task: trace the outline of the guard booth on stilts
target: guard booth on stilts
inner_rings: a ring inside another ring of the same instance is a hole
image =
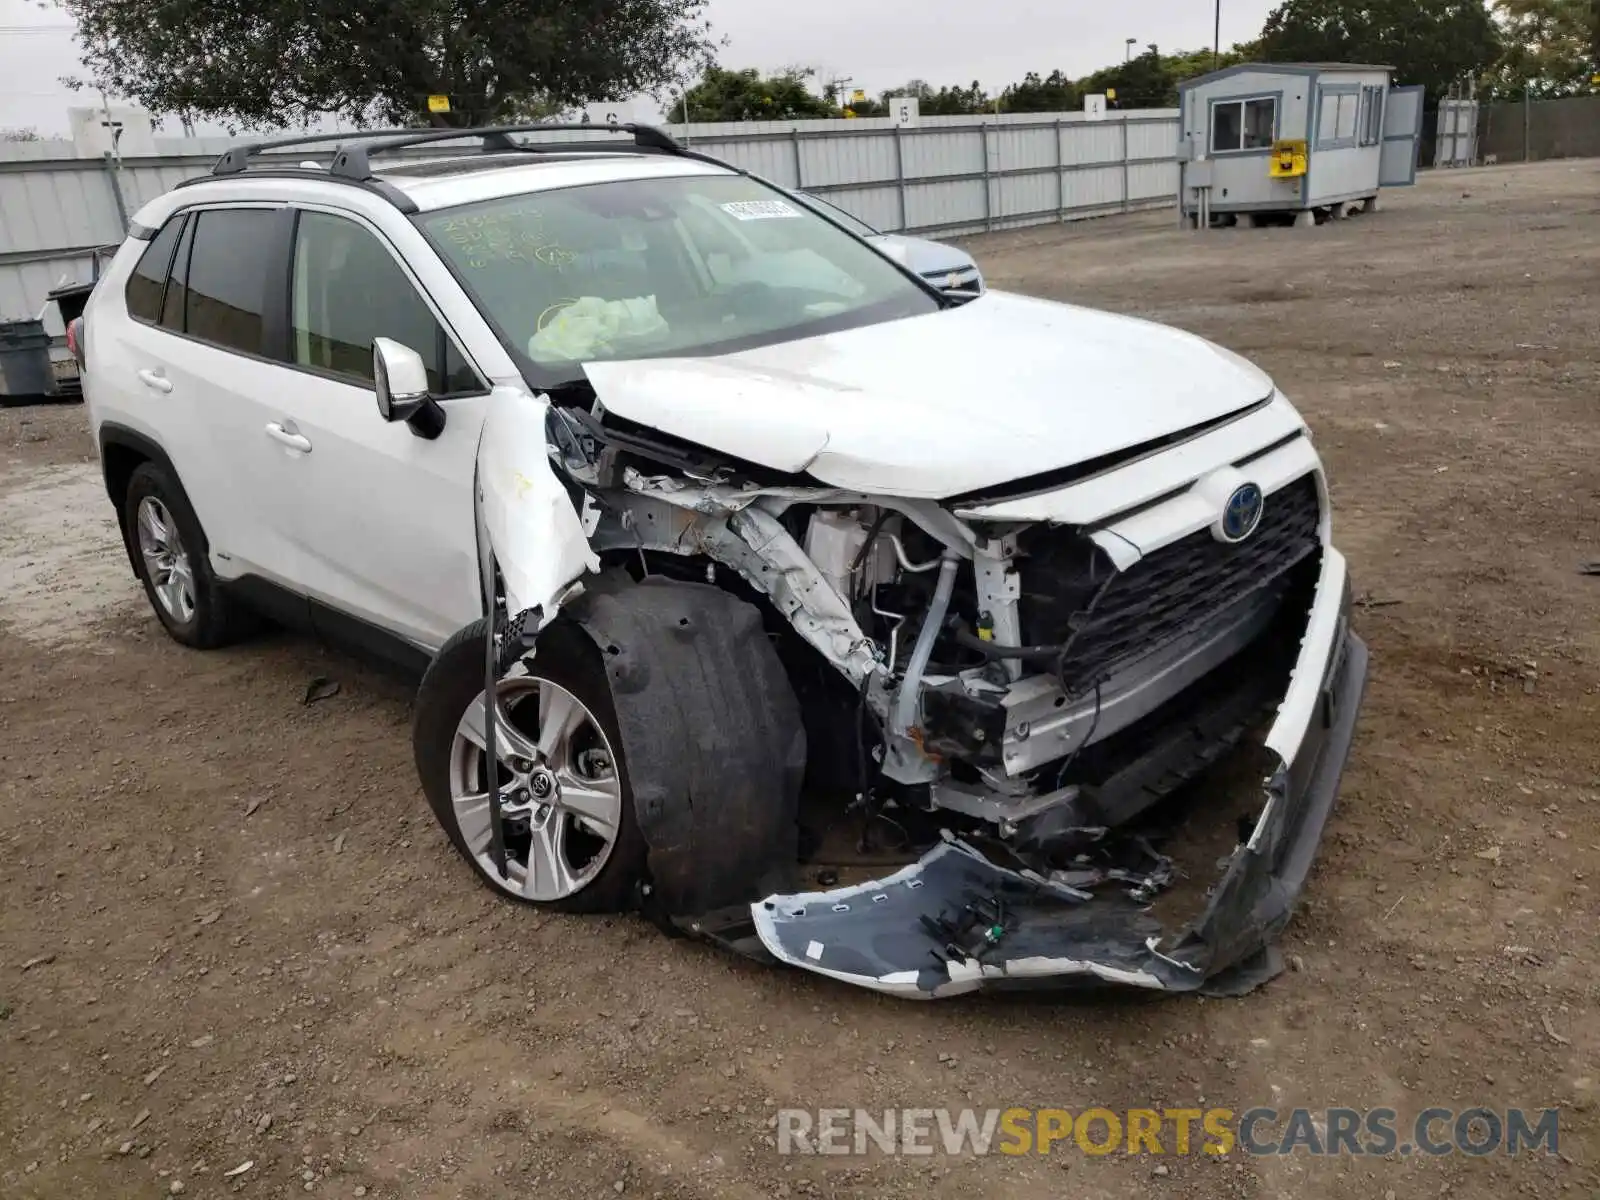
[[[1239,224],[1319,224],[1352,211],[1375,212],[1381,187],[1410,186],[1415,180],[1423,114],[1424,88],[1393,86],[1391,67],[1369,65],[1260,63],[1234,66],[1180,84],[1179,203],[1184,224],[1194,228]]]

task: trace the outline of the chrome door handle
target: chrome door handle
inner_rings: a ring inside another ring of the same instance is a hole
[[[170,393],[173,389],[173,383],[159,372],[152,369],[141,369],[136,373],[141,382],[153,389],[163,393]]]
[[[269,422],[265,427],[266,433],[275,440],[290,448],[303,453],[312,451],[312,444],[309,439],[298,433],[291,432],[282,425],[276,422]]]

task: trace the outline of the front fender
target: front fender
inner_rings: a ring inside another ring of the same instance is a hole
[[[477,452],[475,504],[480,553],[486,549],[499,568],[509,614],[537,609],[541,627],[555,615],[561,595],[586,573],[599,571],[599,560],[590,547],[571,496],[550,462],[546,430],[549,402],[512,387],[499,386],[491,394]]]

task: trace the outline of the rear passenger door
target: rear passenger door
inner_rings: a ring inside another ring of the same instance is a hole
[[[296,499],[305,585],[312,599],[431,650],[482,613],[472,487],[488,388],[382,232],[352,214],[308,208],[298,210],[291,261],[287,342],[294,383],[281,389],[280,411],[311,444]],[[445,428],[436,439],[421,438],[404,423],[388,424],[378,414],[373,383],[372,341],[382,335],[417,350],[428,366],[431,391],[446,413]],[[347,639],[361,634],[360,627],[328,630]]]
[[[133,322],[125,351],[155,438],[168,453],[206,534],[214,570],[225,580],[254,575],[291,588],[298,573],[292,496],[295,485],[293,455],[271,435],[272,412],[261,400],[274,392],[280,371],[267,356],[273,337],[273,297],[284,295],[291,211],[281,206],[232,206],[192,210],[174,216],[158,234],[146,258],[171,245],[161,276],[142,260],[129,282],[125,300]]]

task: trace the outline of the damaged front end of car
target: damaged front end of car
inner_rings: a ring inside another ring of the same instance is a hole
[[[537,655],[539,631],[561,621],[582,630],[604,657],[648,863],[640,903],[659,924],[749,954],[906,998],[935,998],[987,987],[1037,988],[1106,982],[1175,991],[1247,990],[1280,969],[1274,943],[1303,885],[1334,799],[1365,685],[1367,650],[1350,629],[1346,562],[1329,542],[1328,502],[1319,463],[1297,414],[1277,394],[1223,421],[1102,461],[958,497],[910,499],[831,485],[815,471],[775,469],[717,453],[617,417],[593,399],[492,411],[478,468],[481,524],[522,651]]]

